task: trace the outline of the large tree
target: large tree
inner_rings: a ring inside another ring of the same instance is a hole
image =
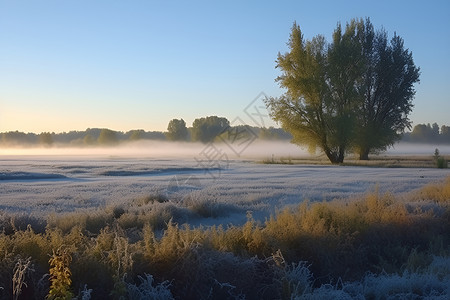
[[[344,32],[340,24],[335,29],[332,42],[328,44],[323,36],[319,35],[310,40],[304,40],[300,27],[294,22],[288,44],[289,52],[282,54],[278,53],[277,66],[283,73],[275,80],[287,91],[280,98],[268,98],[266,102],[271,116],[293,135],[292,142],[303,146],[307,145],[312,152],[320,148],[332,163],[342,163],[346,152],[357,150],[362,158],[372,150],[382,149],[393,143],[405,127],[410,125],[407,117],[411,109],[411,100],[414,94],[413,84],[418,80],[418,70],[412,62],[411,54],[403,48],[403,41],[395,35],[390,45],[383,48],[382,38],[385,33],[381,31],[375,34],[369,19],[365,21],[353,19],[347,24]]]
[[[358,114],[358,129],[354,144],[355,149],[359,155],[360,159],[367,160],[370,152],[384,150],[399,140],[406,127],[410,129],[411,124],[408,117],[413,107],[412,101],[415,94],[414,84],[419,81],[420,70],[415,65],[410,51],[404,47],[404,40],[395,33],[389,43],[386,31],[382,30],[375,32],[370,20],[366,19],[364,26],[364,37],[362,41],[364,58],[364,72],[361,76],[363,80],[358,88],[360,92],[362,99]]]
[[[280,86],[286,89],[286,93],[278,98],[270,98],[265,101],[273,119],[280,123],[284,129],[292,134],[293,138],[292,142],[303,146],[307,145],[313,153],[317,148],[322,149],[332,163],[343,163],[345,153],[351,145],[353,130],[355,123],[355,107],[358,100],[358,95],[355,88],[361,68],[361,51],[358,41],[361,29],[356,21],[352,21],[343,33],[339,25],[333,36],[333,43],[328,46],[323,36],[319,35],[310,40],[305,41],[299,26],[294,22],[288,44],[290,51],[284,54],[278,54],[277,65],[282,71],[282,75],[276,79]]]
[[[205,143],[212,142],[215,138],[226,130],[230,125],[229,121],[225,117],[210,116],[206,117],[199,118],[194,120],[192,128],[192,137],[193,141],[199,141]]]
[[[173,119],[169,122],[166,135],[169,140],[176,141],[186,141],[188,136],[188,132],[185,121],[182,119]]]

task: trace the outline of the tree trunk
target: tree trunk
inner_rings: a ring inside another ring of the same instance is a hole
[[[343,163],[345,155],[345,148],[346,147],[343,146],[339,147],[339,150],[338,163]]]
[[[326,155],[332,164],[338,164],[343,163],[344,157],[344,152],[343,150],[339,150],[339,153],[326,149],[324,151]]]
[[[369,160],[369,149],[361,149],[359,153],[359,159],[362,160]]]
[[[332,164],[336,164],[337,163],[336,158],[333,152],[329,150],[325,149],[324,151],[326,155]]]

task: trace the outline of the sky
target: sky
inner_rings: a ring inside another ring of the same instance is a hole
[[[413,124],[436,122],[440,125],[450,125],[450,97],[447,90],[450,85],[450,1],[361,1],[182,1],[48,0],[42,1],[0,0],[0,131],[59,132],[97,127],[125,131],[136,129],[164,131],[172,118],[183,118],[190,127],[195,118],[213,115],[222,116],[239,123],[258,125],[257,120],[250,117],[249,108],[257,106],[263,95],[278,97],[284,92],[274,80],[281,74],[275,63],[278,52],[286,52],[291,27],[295,20],[307,40],[321,33],[329,40],[338,22],[344,24],[353,18],[370,18],[376,29],[384,28],[392,38],[394,31],[404,39],[406,48],[412,51],[415,64],[420,67],[421,74],[414,103],[415,107],[410,116]],[[266,120],[265,126],[275,125]]]

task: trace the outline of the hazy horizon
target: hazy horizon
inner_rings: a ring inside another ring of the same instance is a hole
[[[307,148],[293,144],[288,140],[275,141],[261,140],[255,140],[239,153],[234,152],[226,143],[218,142],[207,144],[196,142],[159,141],[151,140],[142,140],[140,141],[126,141],[115,146],[73,146],[65,144],[55,144],[50,147],[46,146],[37,146],[33,145],[23,147],[19,145],[5,148],[0,148],[0,154],[4,158],[18,156],[41,156],[46,157],[53,156],[58,157],[71,156],[75,156],[93,157],[97,156],[104,157],[144,158],[155,159],[165,158],[170,159],[191,159],[200,158],[203,150],[212,145],[229,159],[256,159],[260,160],[276,158],[277,159],[317,157],[325,155],[319,150],[314,154],[309,153]],[[427,155],[432,156],[437,147],[442,155],[450,155],[450,145],[446,144],[420,143],[399,142],[379,154],[388,156],[403,155],[407,156],[416,155]],[[348,154],[350,159],[352,154]]]
[[[68,1],[28,2],[0,1],[0,31],[2,43],[0,56],[0,131],[41,132],[83,130],[92,126],[123,131],[140,128],[149,131],[164,131],[172,118],[183,118],[188,125],[200,116],[219,115],[232,120],[238,117],[246,124],[254,126],[256,121],[248,116],[248,107],[262,92],[268,96],[279,96],[284,92],[274,80],[281,72],[275,68],[277,53],[287,51],[287,43],[292,23],[296,20],[307,40],[322,33],[329,42],[338,22],[344,24],[352,18],[370,18],[376,29],[384,28],[391,38],[395,32],[404,39],[405,47],[412,51],[415,64],[421,68],[420,84],[416,86],[417,93],[410,118],[413,124],[433,122],[446,124],[450,103],[448,94],[450,61],[446,51],[450,46],[450,20],[446,15],[450,8],[449,1],[436,1],[429,5],[407,1],[379,1],[375,4],[358,1],[337,2],[333,1],[310,2],[288,1],[270,3],[229,1],[225,3],[194,2],[156,3],[150,2]],[[275,124],[267,118],[266,125]]]

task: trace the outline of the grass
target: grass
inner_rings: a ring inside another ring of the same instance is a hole
[[[263,222],[257,222],[248,214],[248,221],[242,226],[219,226],[192,228],[182,222],[187,216],[220,216],[235,208],[215,203],[191,202],[185,207],[178,207],[170,201],[156,196],[90,213],[72,213],[43,220],[29,216],[0,214],[0,299],[40,299],[60,293],[68,297],[75,294],[77,299],[304,299],[368,298],[379,299],[388,297],[448,299],[450,292],[450,177],[442,182],[426,186],[409,194],[406,198],[386,193],[372,192],[361,198],[312,203],[305,201],[296,207],[282,210]]]
[[[341,165],[348,166],[380,167],[389,168],[445,168],[444,164],[450,160],[450,157],[440,157],[441,159],[439,166],[432,155],[401,156],[373,155],[370,160],[364,161],[358,159],[350,156],[346,158],[344,163]],[[322,155],[323,156],[310,157],[312,156],[304,157],[273,157],[264,159],[259,163],[266,164],[289,164],[312,165],[331,165],[328,159]]]

